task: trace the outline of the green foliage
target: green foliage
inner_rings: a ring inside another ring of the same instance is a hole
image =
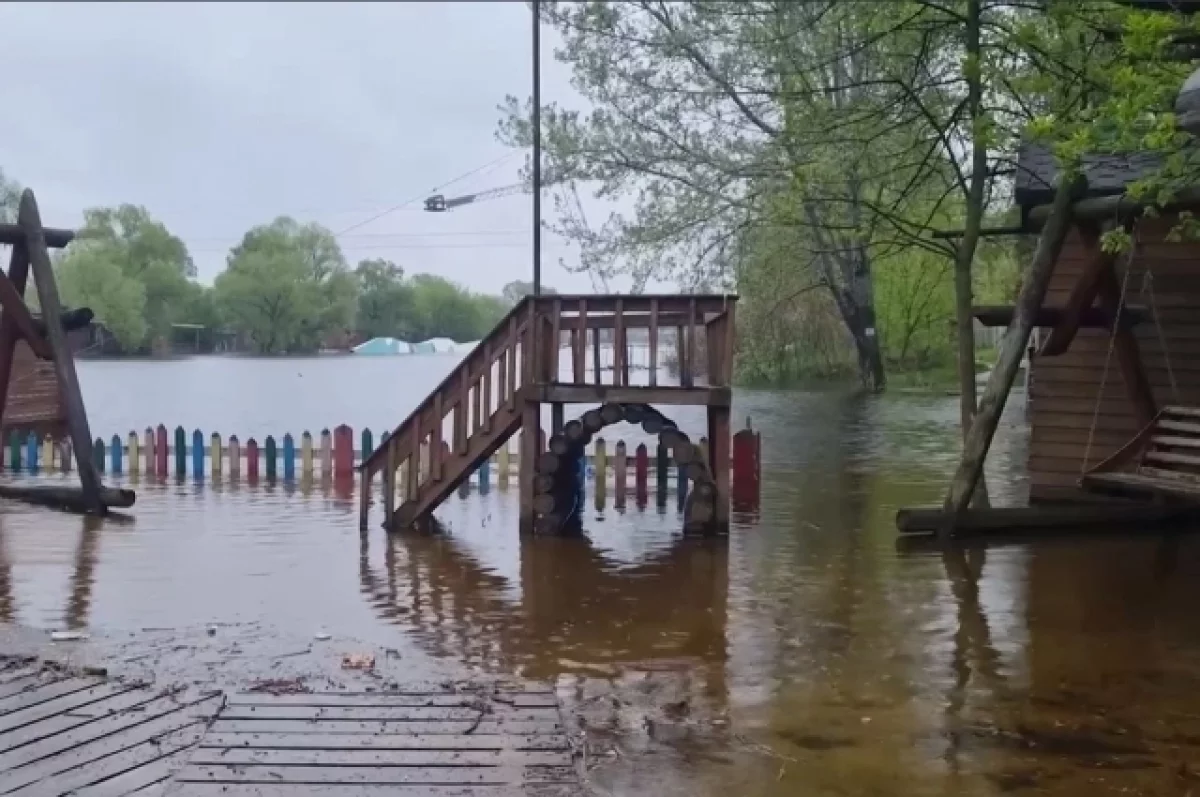
[[[473,294],[462,287],[440,277],[426,274],[414,275],[409,284],[414,293],[413,341],[443,336],[459,341],[478,340],[491,330],[507,311],[507,304],[500,298]]]
[[[227,322],[237,332],[246,336],[258,351],[265,353],[315,351],[329,334],[349,329],[353,316],[357,292],[356,283],[331,232],[317,224],[303,225],[288,217],[280,217],[268,225],[252,228],[229,254],[226,271],[217,277],[214,286],[217,301]]]
[[[144,284],[126,273],[119,251],[116,247],[96,247],[80,253],[72,252],[62,259],[55,270],[62,301],[69,306],[86,306],[92,309],[97,320],[103,324],[121,346],[128,351],[135,351],[142,347],[147,335],[148,327],[146,317],[147,294]]]
[[[357,332],[364,338],[385,337],[394,337],[406,340],[413,340],[416,309],[415,291],[405,282],[403,269],[387,260],[376,259],[361,261],[356,270],[359,286],[356,321]]]
[[[189,292],[189,279],[196,271],[185,245],[142,207],[122,205],[115,208],[98,208],[85,211],[85,225],[57,265],[64,300],[71,304],[91,307],[99,321],[111,330],[122,346],[130,351],[165,342]],[[136,319],[127,316],[136,312]]]
[[[16,223],[22,187],[18,183],[10,179],[5,175],[4,170],[0,167],[0,222],[7,223]]]

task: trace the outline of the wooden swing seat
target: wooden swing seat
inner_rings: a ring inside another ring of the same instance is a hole
[[[1162,409],[1132,440],[1113,455],[1083,475],[1080,487],[1089,492],[1148,499],[1190,502],[1200,504],[1200,407],[1169,406]]]

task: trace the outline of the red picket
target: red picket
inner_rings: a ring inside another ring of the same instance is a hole
[[[256,482],[259,475],[259,446],[254,438],[250,438],[247,442],[246,447],[247,478],[250,483]]]
[[[646,504],[648,499],[648,469],[649,463],[648,450],[646,444],[638,444],[635,455],[635,500],[640,505]]]
[[[156,430],[155,459],[155,471],[158,478],[165,478],[168,474],[168,433],[165,425],[160,424]]]
[[[350,426],[344,424],[336,427],[333,433],[333,447],[334,475],[338,477],[344,477],[352,475],[354,470],[354,434]]]
[[[760,493],[761,453],[761,436],[748,428],[733,435],[732,442],[732,501],[735,506],[752,509],[758,506]]]

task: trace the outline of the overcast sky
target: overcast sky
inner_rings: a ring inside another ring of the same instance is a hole
[[[530,11],[523,2],[427,3],[0,4],[0,28],[7,67],[0,81],[4,118],[0,133],[0,168],[37,193],[47,225],[78,226],[84,208],[126,202],[144,205],[187,243],[206,283],[224,266],[226,251],[250,227],[284,213],[340,231],[411,199],[419,200],[341,237],[346,258],[387,257],[413,272],[433,272],[482,291],[497,292],[508,281],[529,276],[531,208],[528,194],[496,199],[440,215],[424,213],[420,201],[429,190],[510,153],[507,161],[446,189],[447,196],[516,183],[523,158],[495,140],[497,106],[507,93],[527,97],[530,84]],[[590,291],[590,280],[561,270],[558,258],[576,259],[575,251],[553,237],[545,238],[544,282],[561,290]],[[566,69],[552,60],[553,34],[543,29],[543,98],[579,105]]]

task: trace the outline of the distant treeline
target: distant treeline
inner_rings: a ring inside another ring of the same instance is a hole
[[[430,273],[407,275],[402,267],[383,259],[364,260],[351,267],[331,230],[283,216],[248,231],[227,256],[226,267],[210,287],[196,281],[196,268],[185,244],[141,206],[88,209],[76,240],[54,261],[61,295],[67,305],[91,307],[120,352],[134,354],[170,349],[175,324],[199,325],[202,329],[185,333],[189,340],[201,339],[201,347],[211,347],[217,333],[231,339],[238,348],[264,353],[305,353],[357,339],[388,336],[414,341],[446,336],[460,342],[482,338],[530,286],[516,281],[505,287],[503,296],[480,294]],[[0,172],[0,220],[12,220],[19,189]]]

